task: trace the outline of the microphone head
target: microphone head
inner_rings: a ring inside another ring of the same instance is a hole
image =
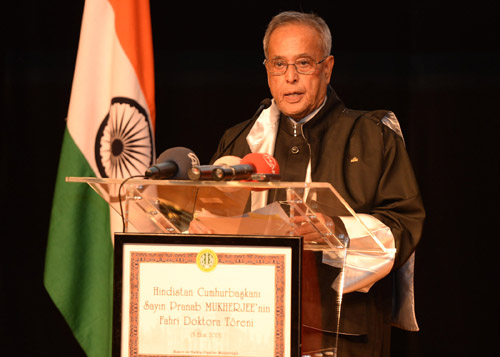
[[[156,161],[156,165],[166,163],[170,163],[175,164],[177,168],[176,172],[170,172],[168,177],[158,177],[160,178],[178,180],[189,180],[188,174],[189,170],[195,165],[199,165],[199,160],[192,150],[184,147],[175,147],[166,150],[158,157]]]
[[[272,103],[272,100],[269,98],[264,98],[266,99],[262,100],[260,104],[263,108],[264,109],[266,109],[270,107]]]
[[[259,176],[260,173],[263,176],[275,176],[279,177],[280,172],[278,163],[276,159],[272,156],[268,154],[262,153],[250,153],[241,159],[241,164],[252,164],[255,168],[255,176]],[[252,191],[262,191],[267,190],[264,188],[253,188]],[[262,181],[262,179],[251,179],[247,181],[257,182]]]
[[[218,166],[226,166],[239,165],[242,159],[241,158],[236,156],[229,155],[227,156],[223,156],[216,160],[213,164],[213,165]]]
[[[241,165],[246,164],[251,164],[255,166],[255,173],[260,174],[272,174],[277,175],[280,173],[279,169],[279,165],[276,159],[272,156],[268,154],[262,153],[250,153],[243,157],[240,163]]]

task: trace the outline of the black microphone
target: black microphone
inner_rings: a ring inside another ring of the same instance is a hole
[[[219,181],[242,180],[246,180],[250,178],[255,173],[256,169],[254,165],[248,164],[243,165],[223,166],[216,168],[212,171],[212,176],[214,180]]]
[[[194,165],[188,172],[188,176],[190,180],[213,180],[212,175],[213,171],[222,166],[212,165]]]
[[[145,173],[146,177],[154,179],[168,179],[187,180],[189,170],[194,166],[199,164],[199,160],[192,150],[184,147],[174,147],[176,148],[171,148],[163,152],[156,160],[156,164],[148,168]]]
[[[255,174],[266,175],[275,179],[279,179],[279,165],[276,159],[270,155],[262,153],[250,153],[241,159],[240,164],[224,166],[215,169],[212,173],[213,179],[217,181],[244,180],[253,179]]]
[[[214,171],[221,168],[239,164],[242,159],[236,156],[230,155],[221,157],[215,161],[212,165],[196,165],[191,168],[188,172],[188,177],[192,180],[214,180]]]
[[[254,115],[254,117],[258,117],[264,109],[266,109],[270,107],[272,103],[272,101],[270,98],[266,98],[262,100],[259,107]]]
[[[233,138],[224,148],[221,152],[220,154],[221,156],[225,154],[227,150],[234,142],[251,124],[255,123],[256,119],[259,117],[263,110],[264,110],[270,107],[272,103],[272,100],[268,98],[264,98],[261,102],[257,110],[254,115],[242,129]]]

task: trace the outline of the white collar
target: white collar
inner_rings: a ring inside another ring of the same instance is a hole
[[[280,111],[279,111],[278,107],[273,99],[270,107],[262,111],[250,131],[246,138],[248,144],[252,153],[258,152],[261,153],[266,153],[270,155],[274,155],[275,141],[279,124]],[[305,123],[314,117],[323,107],[327,100],[326,96],[321,106],[305,117],[298,121],[298,123]]]
[[[311,113],[305,117],[297,121],[291,118],[290,119],[299,124],[305,123],[309,121],[311,119],[322,109],[325,104],[327,100],[327,99],[326,95],[325,98],[322,104],[315,110]]]

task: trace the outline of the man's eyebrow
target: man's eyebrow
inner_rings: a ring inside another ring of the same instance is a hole
[[[295,59],[304,58],[314,58],[314,57],[307,53],[304,53],[294,56]],[[284,56],[280,56],[278,55],[271,58],[269,58],[273,60],[276,59],[286,59],[286,57]]]

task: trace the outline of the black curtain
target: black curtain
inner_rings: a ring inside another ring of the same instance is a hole
[[[208,2],[197,4],[151,0],[156,81],[157,127],[156,134],[157,154],[171,147],[185,146],[190,148],[207,164],[225,128],[251,117],[262,99],[270,96],[262,63],[263,57],[261,41],[267,22],[280,10],[301,10],[320,14],[332,28],[335,63],[332,85],[348,107],[355,109],[389,109],[395,112],[401,124],[423,196],[428,216],[421,245],[417,248],[416,277],[416,309],[421,331],[416,333],[393,330],[393,356],[442,356],[492,355],[495,350],[499,313],[496,295],[498,243],[496,216],[499,165],[496,126],[500,89],[500,55],[496,13],[493,6],[479,1],[463,4],[425,0],[384,4],[373,2],[297,1]],[[75,62],[84,1],[34,2],[4,5],[2,13],[2,38],[1,119],[3,224],[0,277],[1,327],[2,346],[9,355],[76,356],[83,354],[64,321],[45,291],[42,281],[50,211]]]

